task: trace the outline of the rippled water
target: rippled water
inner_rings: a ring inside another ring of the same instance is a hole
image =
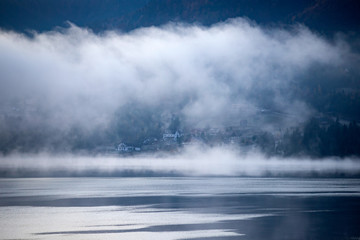
[[[37,179],[0,179],[0,239],[171,239],[360,239],[360,179],[297,179],[265,178],[46,178]]]

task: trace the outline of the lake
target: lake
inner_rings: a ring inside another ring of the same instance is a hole
[[[198,240],[223,239],[227,240],[238,239],[258,240],[269,239],[345,239],[360,240],[360,179],[350,179],[266,178],[210,178],[206,177],[192,178],[187,177],[169,178],[137,178],[0,178],[0,239],[6,240],[25,239],[146,239],[154,240],[163,239],[194,239]]]

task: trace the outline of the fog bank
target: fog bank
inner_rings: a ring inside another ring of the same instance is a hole
[[[94,157],[70,155],[52,155],[47,153],[30,155],[20,154],[13,154],[2,158],[0,162],[0,171],[2,175],[7,177],[18,176],[123,176],[257,176],[255,177],[267,176],[359,176],[360,172],[360,160],[356,158],[338,159],[332,158],[319,160],[306,158],[279,158],[275,157],[269,158],[258,152],[244,153],[228,148],[198,148],[192,147],[186,149],[181,153],[176,154],[158,155],[139,155],[130,157],[92,156]]]
[[[45,126],[64,131],[75,125],[85,129],[106,128],[113,117],[114,113],[125,114],[118,109],[127,104],[177,113],[182,116],[187,124],[196,127],[226,124],[229,118],[248,119],[257,111],[264,108],[285,112],[293,117],[297,121],[286,122],[289,126],[305,120],[311,115],[312,111],[301,99],[295,99],[288,95],[289,85],[315,65],[332,68],[341,65],[346,59],[348,49],[345,43],[331,43],[301,26],[294,26],[292,30],[284,30],[280,28],[264,29],[246,20],[240,18],[208,27],[193,25],[170,24],[162,27],[141,28],[129,33],[109,32],[98,34],[72,25],[68,28],[34,35],[30,38],[18,33],[0,31],[0,96],[2,112],[17,114],[26,120],[23,127]]]

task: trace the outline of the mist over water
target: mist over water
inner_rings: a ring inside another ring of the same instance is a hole
[[[256,177],[267,176],[300,176],[304,177],[311,176],[325,177],[332,176],[346,176],[350,177],[359,176],[360,172],[360,161],[356,158],[339,159],[333,158],[324,159],[296,158],[290,158],[268,157],[257,151],[242,153],[237,150],[224,147],[205,148],[189,147],[181,153],[141,154],[130,157],[118,156],[85,156],[68,154],[64,155],[55,155],[47,153],[29,155],[23,154],[14,154],[1,158],[0,167],[2,175],[10,177],[29,176],[134,176],[252,176]]]

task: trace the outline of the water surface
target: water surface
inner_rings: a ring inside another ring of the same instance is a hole
[[[27,179],[0,179],[0,239],[157,239],[300,239],[360,239],[360,179],[239,178],[182,178],[49,178]]]

